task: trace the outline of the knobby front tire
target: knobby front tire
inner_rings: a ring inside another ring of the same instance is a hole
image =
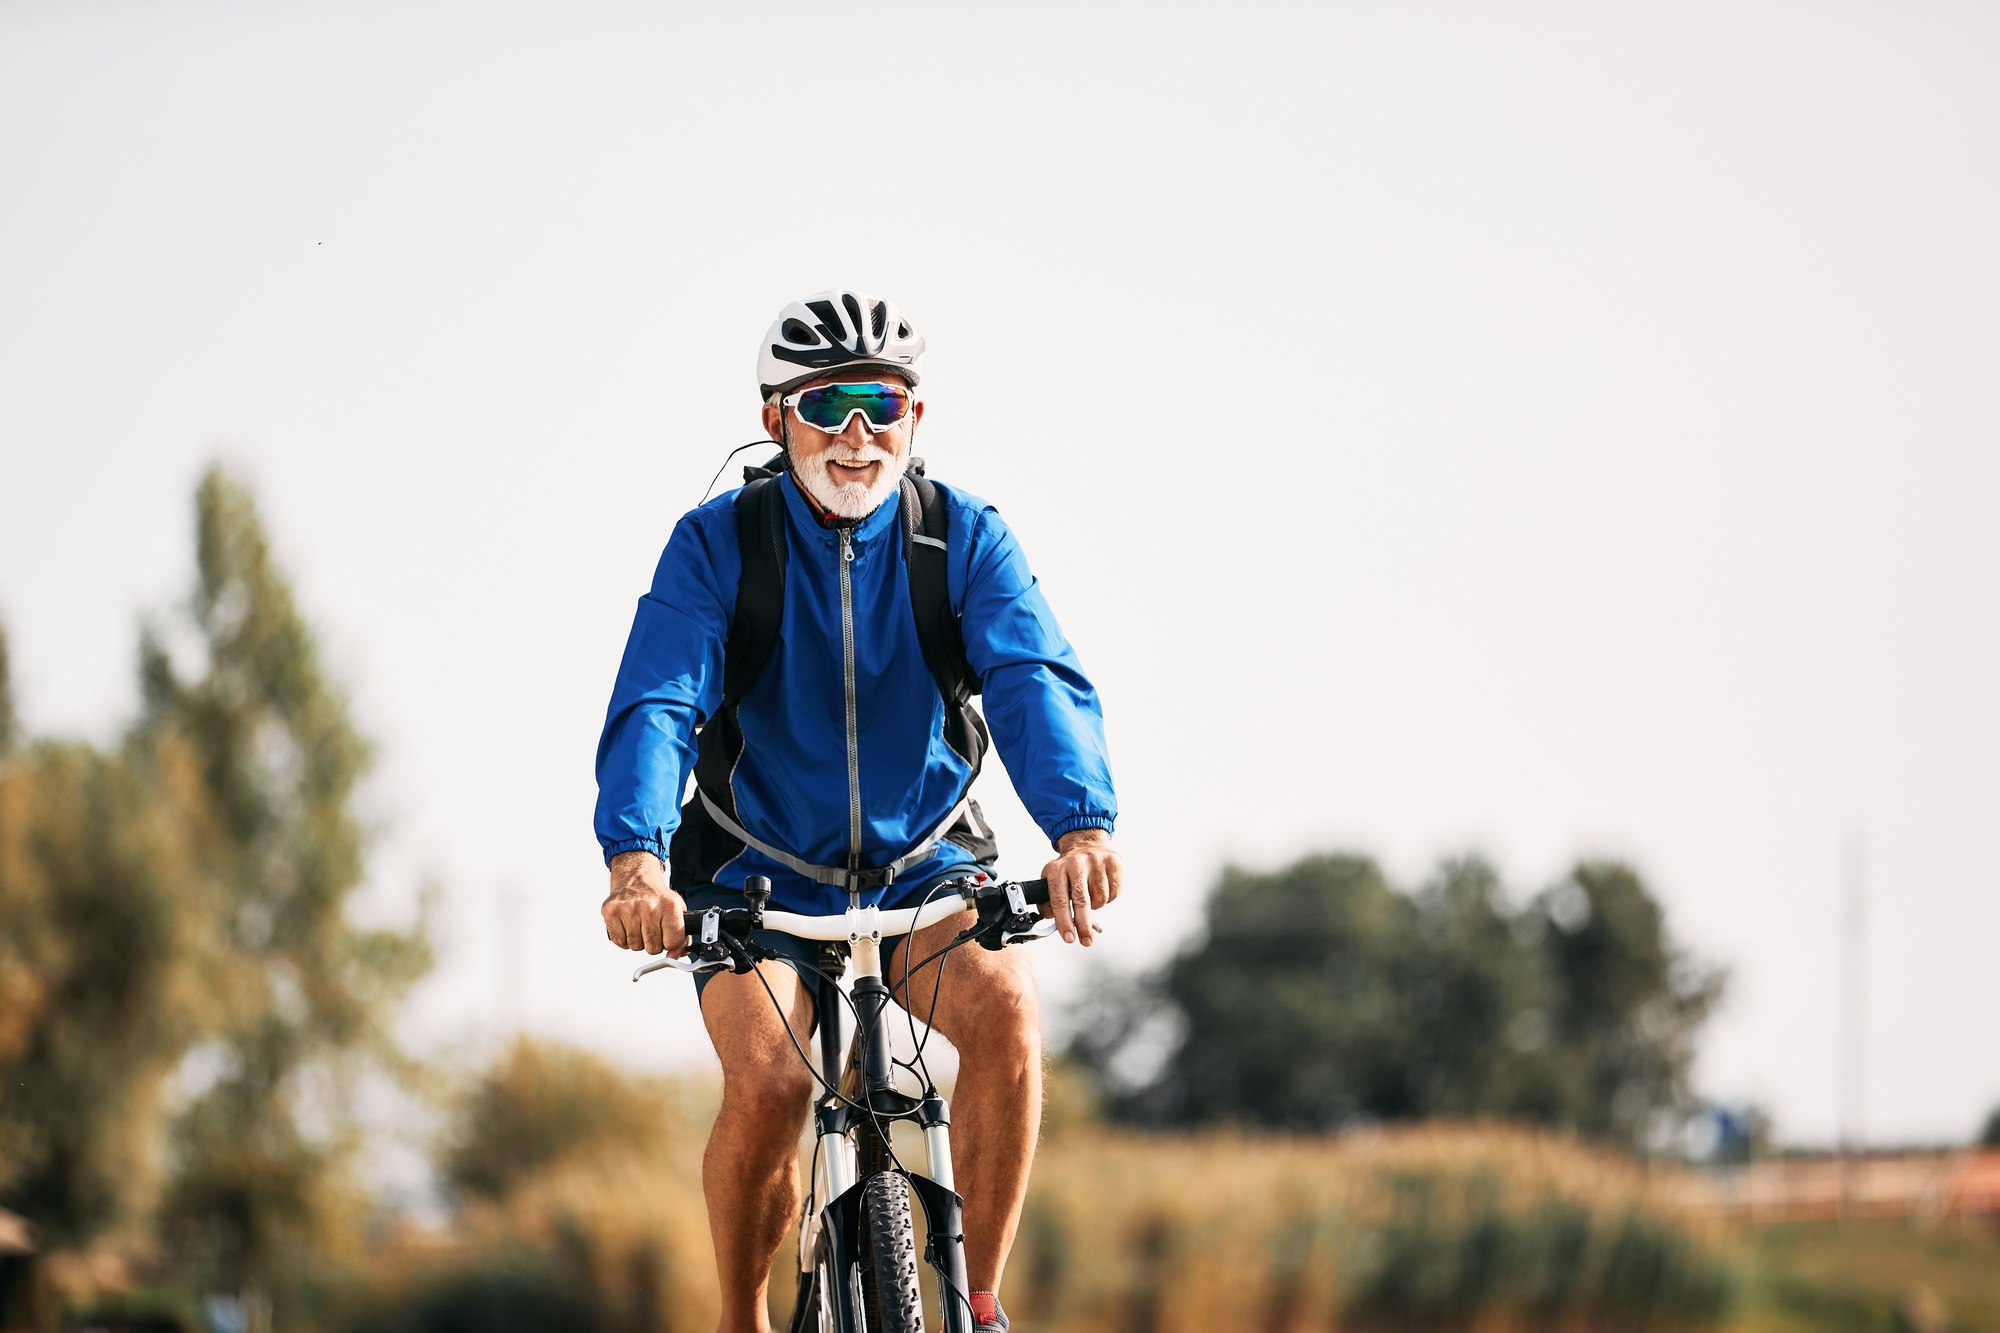
[[[885,1171],[869,1177],[862,1188],[861,1209],[876,1307],[871,1313],[870,1333],[923,1333],[923,1319],[918,1274],[918,1260],[909,1190],[906,1180],[897,1172]]]

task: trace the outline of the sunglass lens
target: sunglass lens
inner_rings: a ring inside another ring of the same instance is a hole
[[[809,390],[800,395],[797,404],[798,416],[807,424],[821,430],[836,433],[843,429],[853,412],[859,410],[876,428],[885,428],[902,419],[909,409],[911,396],[901,385],[879,384],[837,384]]]

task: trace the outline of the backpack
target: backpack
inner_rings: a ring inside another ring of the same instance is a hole
[[[780,637],[785,592],[786,538],[785,500],[778,480],[788,464],[782,453],[762,466],[744,468],[745,484],[734,501],[742,568],[735,608],[725,643],[722,701],[699,731],[694,792],[670,845],[671,882],[677,890],[709,884],[722,866],[750,845],[811,879],[855,890],[887,886],[902,868],[928,857],[939,841],[953,842],[984,864],[997,859],[997,842],[969,792],[990,739],[982,718],[970,701],[982,684],[966,658],[961,626],[949,605],[946,568],[948,511],[939,489],[924,476],[922,459],[913,457],[898,489],[903,521],[905,568],[919,643],[944,705],[943,738],[971,767],[964,789],[943,826],[887,867],[817,867],[754,837],[737,819],[729,779],[745,743],[736,717],[738,705],[762,673]]]

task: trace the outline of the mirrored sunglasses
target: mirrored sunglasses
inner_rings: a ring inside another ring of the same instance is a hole
[[[870,382],[866,383],[839,383],[811,388],[786,396],[781,403],[791,409],[802,424],[830,434],[838,434],[846,429],[855,413],[860,413],[870,434],[886,431],[909,415],[913,401],[912,390],[899,383]]]

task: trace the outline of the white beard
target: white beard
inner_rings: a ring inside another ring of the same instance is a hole
[[[898,457],[872,444],[858,451],[828,450],[807,458],[795,459],[794,469],[797,480],[814,499],[829,512],[840,518],[860,520],[873,513],[887,497],[895,492],[907,467],[907,455]],[[839,482],[831,475],[829,462],[836,459],[847,462],[878,461],[881,465],[876,481],[871,485],[856,481]]]

